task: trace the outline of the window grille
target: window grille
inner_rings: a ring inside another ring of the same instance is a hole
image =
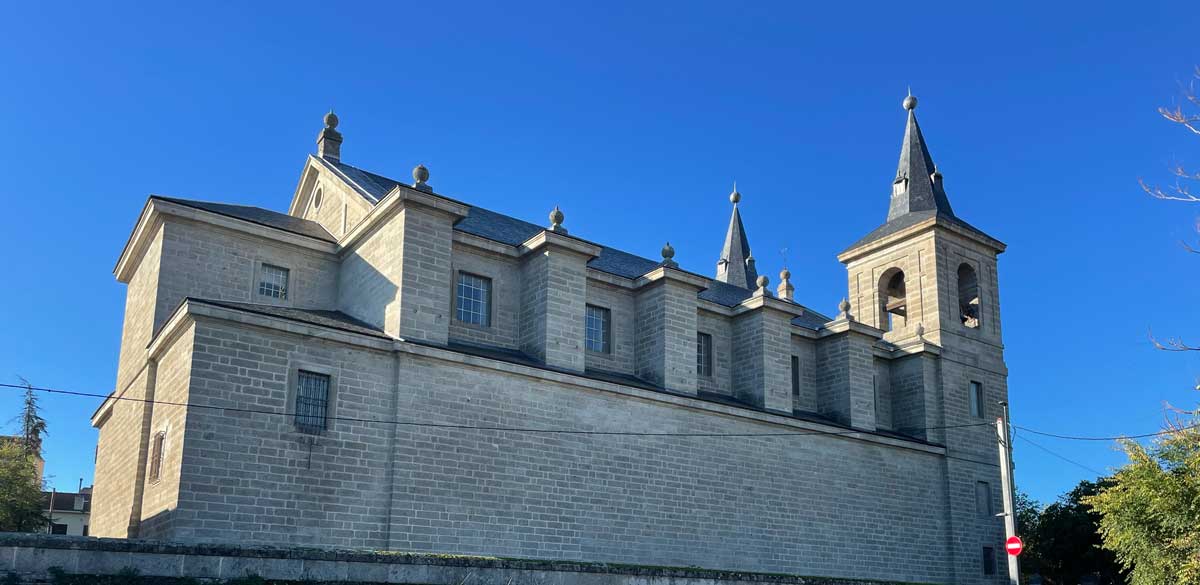
[[[710,377],[713,375],[713,362],[712,335],[705,333],[698,333],[697,338],[697,374],[701,376]]]
[[[799,356],[791,356],[790,360],[791,368],[791,388],[793,397],[799,397],[800,391],[800,371]]]
[[[289,269],[265,263],[261,265],[260,274],[260,279],[258,291],[259,295],[264,297],[281,300],[287,300],[288,296],[288,289]]]
[[[490,279],[464,272],[460,272],[456,289],[456,317],[460,322],[482,326],[490,326],[490,308],[492,283]]]
[[[297,382],[295,422],[301,432],[312,434],[318,434],[327,428],[327,418],[330,384],[330,376],[301,370],[298,375]]]
[[[610,353],[611,349],[610,337],[611,319],[611,313],[609,309],[590,305],[586,305],[585,346],[587,350],[602,353]]]
[[[154,435],[152,445],[149,478],[152,483],[160,481],[164,454],[165,432],[159,432]]]
[[[969,385],[970,416],[978,418],[984,418],[983,407],[984,403],[983,388],[981,383],[972,380]]]
[[[990,486],[989,482],[979,481],[976,484],[976,500],[978,513],[981,518],[990,518],[994,516]]]

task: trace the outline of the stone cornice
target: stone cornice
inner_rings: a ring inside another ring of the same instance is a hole
[[[733,315],[739,315],[753,310],[766,309],[771,309],[789,314],[793,318],[806,314],[804,308],[796,304],[776,298],[767,294],[755,294],[741,302],[740,304],[733,308]]]
[[[825,337],[850,332],[861,334],[877,339],[882,339],[884,331],[855,320],[840,317],[826,324],[821,336]]]
[[[410,205],[417,205],[425,208],[442,212],[452,216],[455,222],[469,214],[469,207],[465,204],[436,195],[398,184],[366,214],[341,240],[341,252],[345,253],[361,244],[376,228]]]
[[[213,212],[165,200],[152,195],[147,202],[114,269],[114,274],[119,282],[128,283],[134,272],[141,256],[160,223],[168,216],[178,217],[224,228],[237,232],[323,253],[334,254],[337,250],[337,244]]]
[[[518,248],[520,256],[524,256],[539,250],[545,249],[556,248],[567,250],[592,258],[598,257],[602,247],[583,240],[545,229],[522,243]]]
[[[934,216],[894,233],[854,248],[848,249],[837,255],[838,261],[845,264],[884,248],[895,246],[898,243],[921,235],[935,229],[942,229],[995,250],[997,254],[1002,252],[1006,249],[1006,245],[998,240],[965,228],[959,224],[941,217]]]
[[[674,267],[664,265],[659,266],[639,277],[633,282],[636,290],[657,283],[669,281],[675,282],[690,286],[698,292],[708,287],[708,279]]]

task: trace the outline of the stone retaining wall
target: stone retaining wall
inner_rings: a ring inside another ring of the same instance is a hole
[[[162,577],[220,580],[257,576],[268,580],[357,584],[386,583],[438,585],[740,585],[767,583],[793,585],[900,585],[899,581],[887,582],[684,568],[502,558],[290,548],[195,545],[144,540],[98,539],[84,537],[5,533],[0,534],[0,579],[13,574],[24,582],[46,582],[57,570],[70,575]]]

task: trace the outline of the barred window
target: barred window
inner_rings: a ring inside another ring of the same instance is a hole
[[[699,376],[710,377],[713,375],[713,366],[712,335],[705,333],[697,333],[697,373]]]
[[[983,407],[984,403],[984,397],[982,384],[972,380],[969,384],[969,402],[970,416],[978,418],[984,418],[984,413]]]
[[[586,304],[585,348],[590,351],[602,353],[610,353],[611,349],[610,339],[611,313],[609,309]]]
[[[285,300],[288,298],[288,289],[289,269],[265,263],[261,265],[258,293],[261,296],[274,299]]]
[[[318,434],[327,428],[327,417],[330,387],[330,376],[301,370],[298,373],[297,384],[295,418],[296,425],[301,432],[312,434]]]
[[[492,282],[488,278],[464,272],[459,272],[456,295],[456,317],[460,322],[483,326],[490,326],[490,310]]]
[[[794,398],[799,397],[800,393],[800,369],[799,356],[793,356],[790,357],[791,373],[791,384],[792,394]]]
[[[160,431],[154,435],[151,450],[151,456],[149,474],[149,479],[151,483],[160,481],[164,454],[165,431]]]
[[[978,515],[983,518],[992,518],[994,515],[990,485],[988,482],[978,481],[976,484],[976,506],[978,511]]]

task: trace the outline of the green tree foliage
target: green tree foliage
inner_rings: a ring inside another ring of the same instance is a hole
[[[1103,487],[1110,485],[1109,479],[1101,479],[1095,482],[1085,480],[1055,502],[1037,511],[1036,519],[1020,531],[1027,547],[1021,558],[1022,570],[1026,575],[1041,574],[1047,584],[1077,584],[1086,576],[1092,576],[1099,585],[1118,585],[1126,583],[1124,573],[1112,552],[1101,548],[1100,515],[1086,503],[1087,498],[1097,495]],[[1023,509],[1018,505],[1018,519]]]
[[[1193,425],[1200,424],[1200,417],[1195,417],[1189,424],[1172,424],[1169,433],[1161,436],[1147,447],[1128,439],[1121,443],[1129,461],[1098,494],[1084,499],[1102,515],[1100,526],[1104,547],[1114,552],[1121,564],[1130,570],[1132,585],[1165,585],[1200,584],[1200,430]]]
[[[22,412],[20,416],[21,430],[21,439],[28,454],[41,456],[42,438],[46,433],[47,423],[41,415],[36,394],[31,384],[26,379],[20,378],[26,389],[25,393]]]
[[[0,442],[0,531],[30,532],[45,529],[46,519],[42,512],[42,487],[39,483],[35,459],[27,451],[21,442],[5,440]]]

